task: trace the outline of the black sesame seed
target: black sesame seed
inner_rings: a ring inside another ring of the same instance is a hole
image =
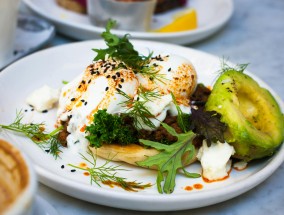
[[[73,169],[72,168],[71,172],[75,172],[77,170]]]
[[[81,87],[81,85],[79,85],[78,88],[79,90]]]
[[[120,73],[118,72],[116,72],[117,77],[120,77]]]
[[[71,119],[72,117],[72,115],[69,115],[68,118]]]
[[[112,78],[113,79],[115,80],[116,78],[117,77],[113,75]]]
[[[85,102],[84,98],[83,100],[82,98],[81,102]]]
[[[75,98],[72,98],[71,101],[75,101]]]
[[[26,109],[23,111],[27,112],[29,110]]]
[[[110,78],[110,75],[107,75],[106,78]]]
[[[91,81],[91,78],[88,82],[88,85]]]
[[[61,165],[61,169],[64,169],[65,166],[63,165]]]
[[[169,68],[168,70],[170,73],[171,69],[171,68]]]
[[[106,87],[105,90],[106,91],[110,88],[108,87]]]
[[[87,103],[87,102],[85,102],[84,104],[86,107]]]
[[[31,110],[32,111],[34,111],[33,107]]]
[[[85,80],[81,80],[83,81],[80,83],[85,84],[86,83]]]
[[[43,110],[42,113],[47,113],[49,111],[47,110]]]
[[[122,84],[124,81],[123,77],[121,80]]]
[[[117,87],[122,88],[122,85],[120,84],[117,85],[119,86]]]
[[[49,153],[51,151],[49,150],[45,150],[45,152]]]

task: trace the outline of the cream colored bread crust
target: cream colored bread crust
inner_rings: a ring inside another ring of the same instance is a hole
[[[113,144],[107,144],[99,148],[89,147],[93,154],[94,154],[105,159],[108,159],[114,161],[120,161],[133,165],[138,166],[137,162],[146,160],[147,158],[148,157],[153,156],[159,153],[159,151],[155,149],[151,148],[146,148],[140,145],[134,144],[132,144],[124,146]],[[187,152],[183,157],[183,162],[185,166],[190,164],[197,160],[196,159],[197,149],[196,152],[192,159],[186,162],[187,158]],[[150,169],[156,169],[155,165]]]

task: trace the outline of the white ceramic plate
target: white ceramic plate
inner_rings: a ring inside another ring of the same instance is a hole
[[[133,39],[146,39],[158,41],[167,42],[178,44],[189,44],[203,39],[211,35],[216,32],[228,22],[233,12],[233,0],[189,0],[189,6],[197,9],[199,27],[195,30],[172,33],[162,33],[140,32],[130,32]],[[78,14],[64,9],[58,6],[55,0],[23,0],[29,8],[37,14],[53,22],[59,32],[68,36],[81,40],[98,38],[98,37],[104,30],[103,28],[97,27],[91,24],[87,15]],[[153,22],[153,26],[158,26],[164,23],[164,20],[170,20],[173,14],[179,11],[179,9],[160,15],[155,16]],[[120,30],[113,31],[116,35],[122,36],[128,32]]]
[[[213,183],[205,183],[201,178],[195,179],[189,179],[181,175],[177,175],[175,191],[171,194],[159,194],[155,184],[156,172],[154,171],[123,164],[123,167],[132,171],[124,172],[118,172],[119,176],[125,177],[129,180],[134,180],[145,183],[153,183],[153,187],[137,192],[129,192],[117,187],[111,188],[105,184],[100,187],[96,185],[90,185],[89,177],[84,176],[81,171],[70,172],[71,168],[67,166],[68,162],[77,165],[83,161],[78,154],[67,153],[64,149],[60,159],[55,160],[52,156],[46,153],[26,138],[2,132],[9,141],[15,143],[28,154],[36,166],[36,170],[42,183],[68,195],[84,200],[113,207],[138,210],[155,211],[180,210],[200,207],[220,202],[237,196],[254,187],[270,176],[283,161],[284,157],[284,146],[271,158],[252,163],[243,171],[232,170],[230,177],[226,180]],[[25,104],[25,99],[31,92],[45,84],[55,88],[62,87],[62,80],[69,81],[83,71],[86,66],[90,64],[95,54],[91,49],[105,47],[103,40],[97,40],[66,45],[39,52],[25,58],[10,66],[0,74],[0,99],[1,103],[0,110],[0,123],[10,124],[15,118],[16,110],[27,110],[25,120],[31,122],[46,122],[49,130],[53,128],[56,120],[56,108],[46,113],[37,113]],[[207,85],[212,85],[220,64],[220,58],[188,48],[162,43],[143,41],[132,41],[136,49],[145,54],[152,50],[156,53],[181,53],[185,57],[191,60],[198,73],[199,81]],[[204,189],[198,190],[186,191],[184,187],[193,185],[198,183],[202,184]],[[253,76],[261,85],[266,87],[275,95],[283,110],[283,104],[278,97],[264,82]],[[201,172],[200,166],[196,163],[186,169],[192,172]],[[103,163],[104,159],[98,159],[98,163]],[[61,165],[65,165],[65,169],[61,169]]]

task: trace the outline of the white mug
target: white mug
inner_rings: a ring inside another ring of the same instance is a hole
[[[35,195],[37,188],[37,180],[33,165],[29,159],[13,145],[2,139],[0,139],[0,199],[0,215],[32,215],[33,206]]]
[[[17,22],[17,17],[20,0],[0,0],[0,68],[3,66],[13,57],[14,45],[15,34]]]

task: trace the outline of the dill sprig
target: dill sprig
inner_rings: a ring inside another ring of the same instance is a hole
[[[118,171],[128,171],[128,170],[121,168],[120,169],[121,165],[109,165],[111,161],[111,159],[106,161],[105,163],[100,166],[97,165],[97,157],[95,157],[93,153],[89,150],[87,153],[91,156],[92,160],[88,159],[87,157],[82,154],[79,155],[81,155],[83,160],[84,160],[92,166],[90,167],[84,168],[71,164],[67,164],[70,166],[74,168],[86,171],[90,174],[90,182],[91,184],[95,183],[99,186],[101,186],[99,182],[106,184],[117,185],[124,189],[124,190],[137,192],[138,189],[142,189],[146,188],[151,187],[150,183],[146,184],[138,183],[140,182],[132,181],[130,182],[126,181],[126,178],[120,177],[116,175]]]
[[[24,116],[22,112],[20,111],[16,113],[16,117],[13,123],[12,123],[8,125],[4,125],[0,124],[0,128],[22,134],[30,139],[40,147],[46,151],[47,152],[51,154],[57,159],[61,150],[60,151],[61,144],[58,140],[57,138],[58,134],[63,128],[64,127],[60,127],[56,129],[49,133],[45,133],[45,125],[44,123],[40,123],[36,124],[32,123],[26,124],[22,123],[22,120]]]
[[[229,60],[223,58],[220,63],[221,64],[221,68],[218,72],[219,75],[221,75],[226,72],[229,71],[234,70],[238,72],[243,73],[249,64],[248,63],[246,64],[238,64],[234,67],[233,67],[229,65],[228,65],[227,61]]]
[[[152,91],[147,91],[140,86],[138,89],[138,96],[136,99],[132,98],[126,94],[126,93],[121,90],[118,90],[118,93],[126,98],[127,100],[121,103],[123,106],[128,108],[128,112],[127,114],[134,119],[134,125],[137,127],[142,127],[144,123],[147,126],[151,128],[155,128],[155,126],[151,120],[149,119],[155,116],[147,109],[146,104],[147,102],[152,101],[154,100],[152,99],[156,99],[160,98],[160,94],[154,90]]]
[[[152,65],[148,66],[149,65],[142,67],[142,69],[138,72],[144,76],[146,76],[152,81],[157,82],[157,81],[162,83],[165,84],[166,84],[165,80],[169,80],[165,77],[165,74],[160,74],[159,72],[161,71],[158,69],[156,69],[156,67]]]

